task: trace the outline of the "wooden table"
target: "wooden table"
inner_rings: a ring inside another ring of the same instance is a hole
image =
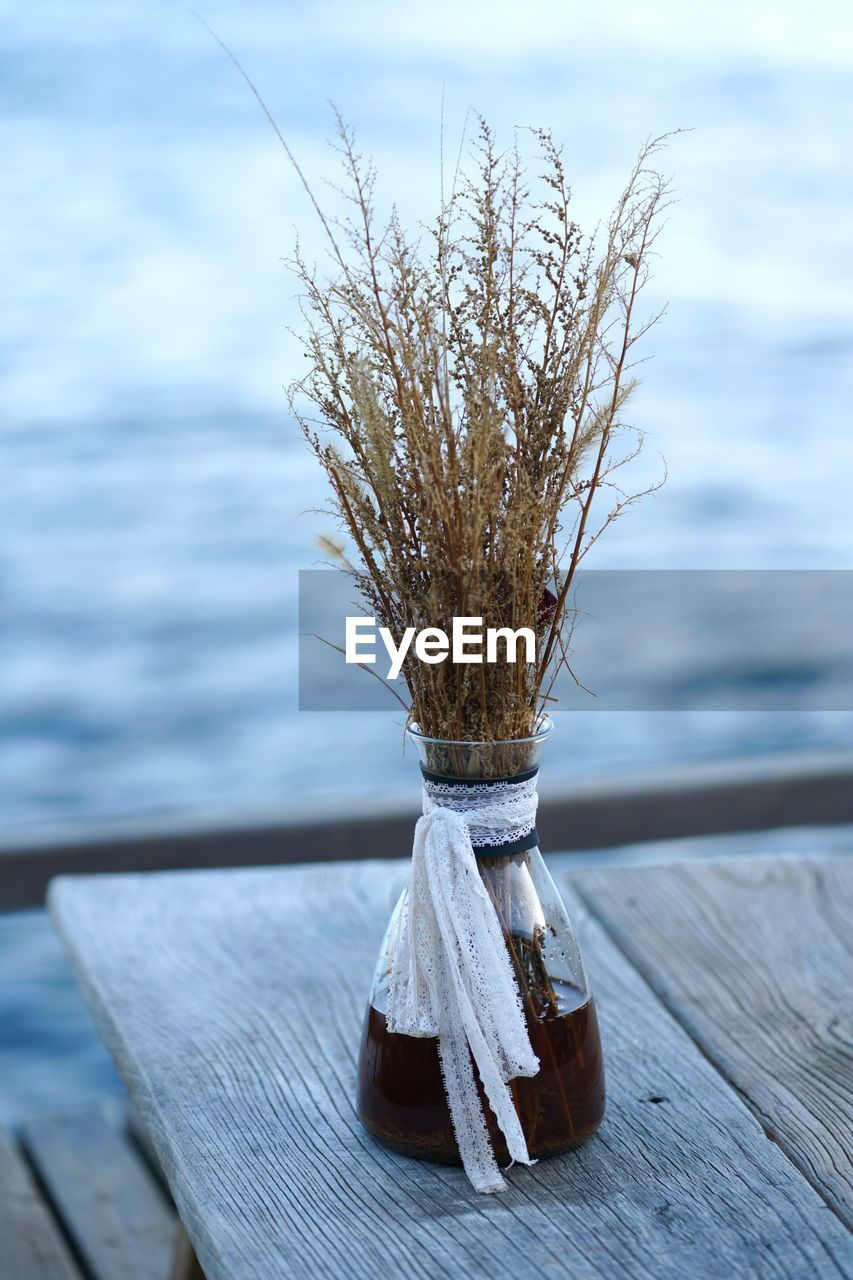
[[[511,1189],[503,1196],[477,1197],[460,1171],[407,1161],[387,1153],[362,1131],[353,1110],[355,1059],[368,984],[387,917],[405,874],[405,864],[383,863],[62,879],[52,885],[51,908],[95,1018],[139,1109],[208,1280],[275,1280],[279,1277],[565,1277],[848,1277],[853,1275],[851,996],[853,989],[853,862],[839,861],[748,861],[560,874],[561,887],[576,920],[598,1002],[608,1070],[608,1112],[600,1133],[573,1154],[510,1173]]]

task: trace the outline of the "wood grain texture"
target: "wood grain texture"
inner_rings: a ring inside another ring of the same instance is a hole
[[[133,1105],[129,1105],[126,1109],[126,1121],[127,1131],[133,1144],[151,1175],[166,1197],[168,1203],[174,1207],[166,1178],[160,1165],[158,1156],[146,1126]]]
[[[111,1124],[101,1110],[89,1109],[82,1112],[41,1117],[22,1125],[21,1140],[54,1211],[83,1261],[87,1274],[98,1280],[165,1280],[169,1273],[177,1232],[176,1216],[124,1131]]]
[[[768,859],[574,874],[570,880],[624,951],[711,1059],[749,1102],[768,1134],[775,1139],[839,1215],[853,1225],[853,859],[795,861]]]
[[[81,1280],[81,1275],[28,1169],[9,1136],[0,1131],[0,1280]]]
[[[635,1277],[639,1278],[826,1277],[853,1273],[850,1236],[595,922],[583,915],[580,932],[597,992],[608,1068],[609,1110],[600,1134],[571,1155],[512,1172],[508,1193],[480,1198],[459,1171],[404,1160],[387,1153],[363,1132],[354,1114],[355,1059],[368,986],[382,934],[406,869],[400,865],[364,863],[292,869],[105,877],[57,882],[51,893],[52,910],[98,1024],[148,1128],[207,1280],[394,1277]]]

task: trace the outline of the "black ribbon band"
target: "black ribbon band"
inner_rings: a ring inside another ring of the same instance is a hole
[[[525,835],[498,845],[482,845],[472,844],[475,855],[478,859],[497,858],[522,853],[539,846],[539,838],[537,829],[534,825],[533,830]]]
[[[523,773],[510,776],[495,778],[473,778],[467,779],[436,773],[421,765],[422,776],[429,781],[455,787],[466,788],[495,786],[501,784],[526,782],[538,775],[539,769],[535,767]]]

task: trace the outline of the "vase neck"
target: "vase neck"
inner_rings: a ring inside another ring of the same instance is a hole
[[[463,825],[467,832],[475,855],[479,858],[493,858],[522,853],[538,846],[538,835],[535,824],[538,799],[536,791],[537,769],[531,769],[516,777],[474,780],[443,777],[422,768],[424,783],[424,815],[433,815],[440,811],[453,814],[455,826]]]
[[[539,770],[538,765],[518,773],[510,774],[501,777],[488,775],[481,777],[469,775],[463,776],[435,772],[422,763],[420,767],[422,777],[429,782],[445,784],[462,788],[468,788],[482,784],[502,784],[526,782],[537,777]]]
[[[538,771],[542,747],[550,735],[551,723],[548,719],[537,734],[524,739],[469,742],[427,737],[419,732],[416,725],[409,729],[408,737],[416,746],[424,777],[444,781],[475,782],[484,781],[518,781]]]

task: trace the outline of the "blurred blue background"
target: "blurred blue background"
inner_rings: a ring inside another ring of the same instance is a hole
[[[33,0],[3,9],[2,75],[0,418],[0,841],[83,834],[125,818],[212,820],[286,811],[293,798],[339,801],[414,786],[413,761],[402,759],[399,715],[296,712],[296,570],[317,564],[316,535],[330,531],[322,480],[288,417],[282,386],[300,371],[294,282],[283,265],[298,227],[308,257],[324,253],[308,202],[244,83],[184,5]],[[651,337],[634,415],[651,443],[639,481],[669,464],[668,486],[617,525],[589,563],[600,568],[853,568],[851,374],[853,30],[841,0],[784,6],[728,0],[699,9],[669,0],[589,5],[320,2],[310,5],[210,2],[201,11],[247,66],[317,190],[334,205],[335,157],[328,147],[333,98],[380,169],[380,201],[398,200],[406,220],[430,217],[438,201],[442,82],[447,154],[454,155],[469,106],[483,112],[506,142],[515,124],[550,125],[563,144],[582,222],[605,215],[646,135],[686,127],[663,158],[677,189],[649,305],[669,300],[669,314]],[[556,780],[675,760],[851,744],[851,714],[794,712],[571,714],[558,726],[547,767]],[[9,957],[25,944],[9,933]]]
[[[319,562],[314,539],[331,524],[320,514],[324,484],[287,415],[282,385],[300,371],[294,281],[283,265],[298,227],[308,255],[324,254],[311,208],[244,82],[188,10],[168,3],[35,3],[8,11],[3,54],[3,171],[2,452],[0,824],[79,832],[126,815],[239,814],[287,807],[290,795],[404,786],[412,767],[400,757],[400,733],[381,716],[335,720],[295,712],[296,569]],[[641,7],[609,1],[592,12],[568,5],[319,4],[302,5],[208,3],[202,13],[245,62],[320,194],[332,201],[337,159],[328,147],[333,98],[378,163],[380,200],[397,200],[411,222],[431,215],[438,201],[442,81],[445,85],[446,152],[454,156],[469,105],[485,113],[508,142],[514,124],[549,124],[563,141],[580,217],[589,222],[606,213],[646,135],[684,126],[664,158],[678,189],[649,303],[669,300],[669,315],[651,335],[634,417],[649,433],[648,476],[666,456],[670,483],[600,542],[596,567],[853,568],[851,368],[852,32],[841,3],[788,6],[724,3],[702,12],[659,0]],[[549,767],[567,775],[628,763],[833,743],[850,735],[849,716],[572,716],[556,735]]]

